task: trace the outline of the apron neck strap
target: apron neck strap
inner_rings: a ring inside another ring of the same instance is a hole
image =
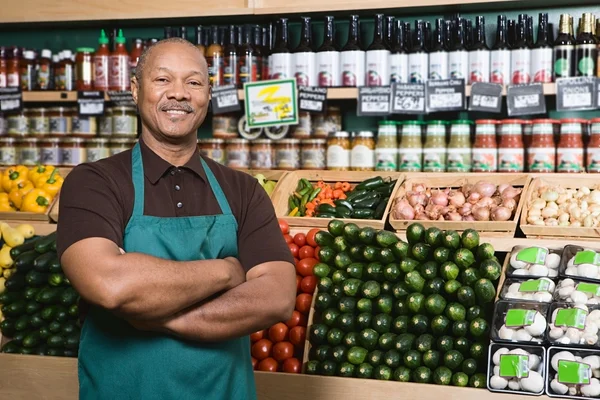
[[[222,213],[226,215],[231,215],[232,213],[229,203],[221,187],[213,173],[203,158],[201,156],[201,161],[202,165],[207,177],[211,188],[215,196]]]

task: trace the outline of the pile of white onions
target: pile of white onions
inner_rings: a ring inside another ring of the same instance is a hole
[[[508,184],[497,185],[483,181],[473,184],[467,184],[458,189],[432,189],[423,184],[414,184],[411,191],[407,192],[405,196],[396,199],[392,210],[392,218],[402,220],[472,221],[509,221],[514,215],[522,189],[516,188]]]
[[[528,205],[527,223],[532,225],[551,226],[592,227],[600,226],[600,189],[591,189],[587,187],[582,187],[578,189],[567,189],[557,186],[542,186],[533,195],[532,200]]]

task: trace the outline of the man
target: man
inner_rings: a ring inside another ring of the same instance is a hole
[[[182,39],[168,39],[155,44],[142,55],[132,84],[132,93],[142,119],[142,133],[138,144],[131,150],[94,163],[80,165],[68,175],[61,192],[58,248],[65,273],[90,307],[83,326],[79,356],[80,399],[252,399],[256,398],[249,346],[248,334],[289,318],[294,307],[296,286],[293,260],[279,230],[272,206],[265,192],[251,176],[229,169],[201,156],[197,149],[196,131],[206,117],[209,100],[209,87],[206,60],[198,49]]]

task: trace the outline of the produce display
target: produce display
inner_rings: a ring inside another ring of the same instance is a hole
[[[543,304],[530,302],[498,301],[494,313],[494,322],[491,337],[493,341],[502,341],[527,343],[531,342],[536,343],[542,343],[545,339],[545,335],[547,327],[546,317],[548,310],[548,304]]]
[[[600,281],[600,267],[598,264],[598,253],[592,249],[586,249],[580,246],[566,245],[563,251],[563,275],[576,278],[580,278],[593,281]]]
[[[514,279],[507,279],[504,283],[500,297],[501,299],[506,300],[533,301],[544,303],[548,303],[552,302],[554,293],[557,288],[556,284],[551,279],[545,278],[538,279],[530,279],[522,281]]]
[[[555,295],[555,299],[560,302],[593,305],[600,304],[600,296],[599,285],[575,280],[568,278],[560,281],[556,287]]]
[[[1,177],[0,206],[0,212],[11,212],[18,211],[38,213],[45,213],[52,202],[59,192],[64,180],[57,169],[53,166],[46,166],[40,165],[30,168],[23,165],[9,167],[4,170]]]
[[[582,345],[595,346],[598,342],[598,336],[600,333],[600,309],[592,309],[581,303],[572,304],[560,303],[555,303],[552,312],[548,327],[549,329],[548,338],[551,343],[562,345]]]
[[[550,360],[549,364],[547,393],[556,397],[563,396],[571,396],[596,397],[600,396],[600,356],[600,352],[596,351],[554,347],[550,347],[547,355]]]
[[[264,175],[259,173],[259,174],[254,175],[254,176],[258,181],[261,186],[267,193],[270,197],[273,192],[277,183],[278,182],[276,182],[272,180],[267,180],[265,176]]]
[[[543,185],[532,192],[532,196],[527,206],[527,224],[545,226],[582,227],[595,227],[600,226],[600,189],[596,188],[583,187],[576,189],[567,189],[558,185]]]
[[[490,244],[479,244],[479,233],[469,228],[460,235],[454,231],[442,231],[437,228],[426,229],[418,223],[409,226],[407,232],[408,243],[402,241],[393,233],[367,227],[361,229],[355,224],[332,219],[327,230],[316,233],[315,242],[321,247],[318,253],[319,262],[314,268],[314,273],[319,279],[315,304],[314,323],[309,329],[310,352],[306,370],[308,374],[379,379],[484,388],[486,384],[487,353],[491,306],[496,294],[495,283],[501,275],[501,267]]]
[[[313,185],[306,179],[300,179],[294,192],[288,197],[288,216],[331,218],[376,219],[383,218],[387,204],[395,186],[397,180],[386,180],[380,176],[368,179],[353,186],[347,182],[338,182],[331,184],[320,181]]]
[[[488,386],[492,391],[507,392],[527,392],[535,394],[542,394],[544,390],[545,376],[545,353],[543,347],[533,346],[524,346],[492,344],[490,349],[491,357],[490,369],[488,372]]]
[[[523,276],[546,277],[557,277],[559,273],[558,269],[562,258],[558,252],[549,250],[541,247],[531,246],[517,246],[512,249],[510,257],[509,266],[510,267],[507,271],[507,276]]]
[[[459,188],[455,189],[448,188],[444,189],[430,188],[423,184],[413,184],[411,189],[404,196],[396,198],[391,213],[392,219],[405,220],[463,221],[507,221],[514,217],[522,189],[506,184],[496,185],[482,180],[474,184],[466,184]]]

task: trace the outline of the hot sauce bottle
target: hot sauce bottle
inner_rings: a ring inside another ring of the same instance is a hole
[[[6,53],[6,49],[3,45],[0,48],[0,88],[8,87],[7,86],[7,68]]]
[[[208,66],[209,77],[211,86],[214,87],[223,85],[224,82],[223,77],[223,49],[219,41],[219,31],[217,26],[211,26],[211,43],[208,47],[205,54]]]
[[[109,56],[110,54],[108,44],[109,44],[109,40],[104,30],[102,30],[98,40],[99,46],[93,57],[94,71],[94,89],[101,91],[107,91],[109,87]]]
[[[109,79],[109,90],[118,91],[126,91],[130,89],[130,76],[129,64],[130,60],[129,55],[125,46],[126,40],[121,29],[119,29],[118,35],[115,39],[115,49],[109,57],[110,70]]]
[[[239,83],[237,67],[238,63],[237,53],[237,49],[235,44],[236,40],[236,30],[234,25],[230,25],[228,28],[228,33],[225,47],[224,48],[223,69],[224,85],[238,85]]]
[[[143,51],[143,39],[139,38],[135,38],[133,42],[132,49],[130,55],[129,65],[130,69],[130,73],[133,78],[137,65]]]
[[[12,47],[8,49],[7,58],[7,87],[20,87],[20,57],[21,53],[18,47]]]
[[[252,26],[247,25],[243,27],[242,43],[238,48],[237,54],[238,56],[238,75],[240,88],[245,82],[254,82],[258,80],[258,69],[259,67],[254,47],[252,43]]]

